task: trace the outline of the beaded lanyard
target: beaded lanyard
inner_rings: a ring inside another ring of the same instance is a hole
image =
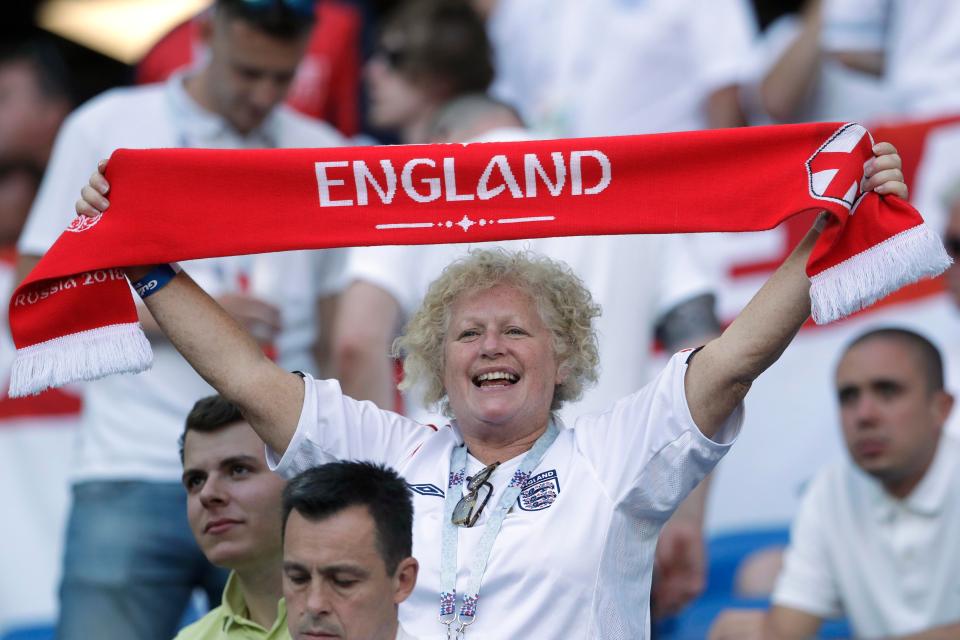
[[[452,523],[453,512],[462,495],[461,487],[466,477],[466,443],[452,450],[449,479],[445,502],[442,544],[440,609],[439,621],[447,627],[447,638],[463,639],[466,627],[475,621],[481,581],[494,543],[507,513],[533,471],[539,464],[546,451],[557,437],[559,430],[551,419],[546,431],[538,439],[525,456],[499,499],[496,509],[490,516],[480,540],[471,567],[467,593],[463,597],[459,612],[456,611],[457,595],[456,591],[458,527]],[[454,623],[460,624],[454,629]]]

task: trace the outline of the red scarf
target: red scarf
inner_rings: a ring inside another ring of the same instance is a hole
[[[912,207],[900,199],[858,191],[864,163],[872,156],[872,138],[860,125],[814,124],[639,136],[500,143],[255,151],[185,150],[119,150],[110,159],[111,207],[103,217],[75,219],[15,293],[10,305],[10,322],[17,350],[10,395],[30,393],[71,381],[145,369],[153,356],[139,326],[130,290],[119,266],[284,250],[368,245],[451,243],[569,235],[754,231],[772,228],[788,217],[807,210],[823,208],[832,214],[808,264],[814,320],[824,323],[857,310],[911,281],[942,272],[950,262],[941,245]]]

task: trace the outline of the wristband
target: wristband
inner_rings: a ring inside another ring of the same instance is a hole
[[[131,284],[141,298],[144,299],[157,292],[169,283],[182,270],[178,263],[165,264],[157,265],[143,277]]]

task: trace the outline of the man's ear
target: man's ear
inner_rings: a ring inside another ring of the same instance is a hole
[[[953,395],[943,390],[937,392],[934,401],[934,409],[937,414],[938,422],[941,426],[945,424],[953,408],[955,399]]]
[[[419,570],[419,563],[414,557],[408,557],[400,562],[394,575],[395,588],[394,603],[399,604],[407,599],[412,592],[416,584]]]

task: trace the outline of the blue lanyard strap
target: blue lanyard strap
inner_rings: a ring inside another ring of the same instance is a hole
[[[449,639],[455,622],[460,624],[455,630],[458,638],[462,636],[466,627],[475,620],[481,582],[491,551],[506,515],[533,471],[540,463],[546,451],[557,437],[559,430],[551,419],[546,430],[527,453],[500,497],[496,509],[489,517],[471,565],[467,592],[463,597],[459,612],[456,611],[457,594],[456,589],[458,542],[458,527],[452,523],[453,511],[463,495],[461,488],[466,478],[466,463],[467,449],[465,443],[453,449],[444,510],[441,565],[440,622],[447,626]]]

